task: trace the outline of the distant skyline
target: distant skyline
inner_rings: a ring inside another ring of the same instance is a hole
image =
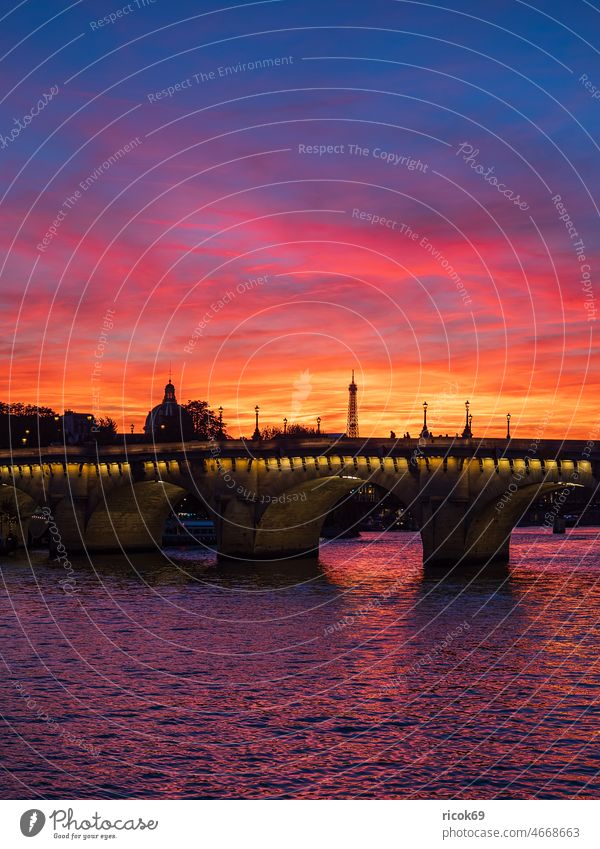
[[[36,403],[114,417],[121,431],[141,430],[147,411],[161,400],[171,365],[179,402],[200,398],[223,410],[230,435],[251,434],[257,403],[262,425],[280,425],[283,417],[332,432],[345,431],[349,375],[356,372],[361,437],[420,430],[424,400],[433,433],[460,432],[466,399],[470,400],[475,437],[504,436],[508,411],[514,435],[574,438],[600,437],[596,272],[599,263],[598,154],[600,75],[597,50],[569,27],[570,6],[552,1],[538,9],[523,3],[460,4],[460,10],[387,0],[366,4],[257,2],[222,11],[217,3],[165,2],[98,5],[35,0],[1,13],[5,98],[0,105],[2,346],[5,366],[0,377],[0,400]],[[577,4],[578,33],[594,32],[599,13],[589,4]]]

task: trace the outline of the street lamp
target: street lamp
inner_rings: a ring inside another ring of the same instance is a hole
[[[134,432],[134,425],[132,422],[130,425],[130,429],[132,436]]]
[[[259,407],[257,404],[254,409],[255,409],[255,430],[253,436],[253,440],[260,440],[259,421]]]
[[[510,427],[511,414],[507,413],[506,417],[507,421],[507,432],[506,439],[510,441],[511,438]]]
[[[223,433],[223,408],[221,405],[218,409],[219,415],[219,434],[222,439]]]
[[[470,404],[468,400],[465,403],[465,408],[466,412],[465,417],[465,426],[463,430],[462,437],[465,438],[471,438],[471,428],[470,423],[472,419],[469,414]]]
[[[321,431],[321,418],[319,415],[317,418],[317,434],[320,435]]]
[[[283,422],[284,427],[283,432],[284,437],[287,433],[287,427],[288,421],[287,417],[284,417]]]
[[[426,401],[423,404],[423,427],[420,436],[423,438],[429,438],[430,434],[427,425],[427,413],[428,405]]]

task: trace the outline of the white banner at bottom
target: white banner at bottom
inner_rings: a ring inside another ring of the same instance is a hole
[[[355,800],[276,800],[161,800],[149,801],[127,800],[9,800],[0,802],[0,845],[5,849],[24,846],[110,845],[124,849],[128,847],[210,847],[216,849],[304,849],[308,847],[342,847],[346,849],[388,849],[430,849],[440,847],[501,847],[505,849],[564,849],[597,849],[600,845],[600,802],[566,800],[458,802],[453,801]]]

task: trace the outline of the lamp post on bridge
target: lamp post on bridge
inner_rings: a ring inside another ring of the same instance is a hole
[[[219,415],[219,436],[221,440],[223,437],[223,408],[221,405],[218,409]]]
[[[287,427],[288,421],[287,417],[284,417],[283,422],[284,427],[283,431],[283,435],[286,436],[287,434]]]
[[[471,428],[472,417],[469,412],[470,408],[470,402],[467,400],[465,403],[465,408],[466,412],[465,417],[465,426],[462,433],[462,438],[468,439],[472,437],[472,433]]]
[[[316,422],[317,420],[317,435],[320,435],[321,433],[321,418],[322,417],[318,416]]]
[[[421,438],[430,438],[430,433],[427,426],[427,413],[428,405],[425,400],[423,403],[423,427],[420,434]]]
[[[507,413],[506,417],[507,421],[507,431],[506,438],[509,442],[511,439],[510,426],[511,414]]]
[[[253,440],[260,440],[259,419],[259,407],[257,404],[255,407],[255,430],[253,436]]]

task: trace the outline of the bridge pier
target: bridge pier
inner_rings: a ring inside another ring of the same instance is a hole
[[[216,521],[217,551],[219,560],[242,560],[253,559],[255,543],[255,513],[253,504],[243,501],[231,496],[220,498],[217,505]]]
[[[423,506],[421,532],[423,548],[423,561],[426,566],[443,568],[459,566],[469,567],[490,564],[505,565],[509,563],[510,549],[510,536],[513,525],[501,522],[497,516],[491,516],[488,524],[482,527],[475,508],[466,501],[453,502],[440,499],[431,499]]]
[[[260,494],[252,493],[244,502],[232,497],[228,502],[218,527],[219,556],[223,559],[257,560],[261,561],[294,558],[318,558],[320,532],[326,517],[335,504],[342,498],[349,495],[363,481],[351,476],[342,477],[337,475],[308,480],[284,490],[264,491]]]
[[[87,501],[85,497],[70,496],[72,497],[62,497],[59,501],[52,503],[50,508],[52,516],[50,524],[55,526],[56,530],[50,537],[50,550],[52,554],[56,553],[57,547],[61,545],[68,551],[76,553],[85,549],[85,534]]]

